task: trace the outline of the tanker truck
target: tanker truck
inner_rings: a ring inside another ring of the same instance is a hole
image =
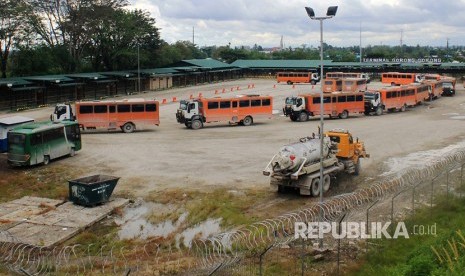
[[[312,137],[305,137],[294,143],[283,146],[280,150],[271,160],[263,171],[263,174],[270,177],[270,185],[272,190],[276,192],[282,192],[289,188],[299,190],[301,195],[307,195],[318,196],[320,192],[320,138],[313,135]],[[342,129],[335,129],[326,132],[323,138],[323,192],[327,192],[330,188],[331,184],[331,178],[335,178],[338,173],[345,173],[353,175],[358,175],[361,168],[360,158],[369,158],[369,154],[367,154],[363,142],[353,139],[352,135],[347,131]]]

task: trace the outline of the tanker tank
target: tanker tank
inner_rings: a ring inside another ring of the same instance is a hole
[[[304,166],[310,164],[315,163],[320,161],[320,138],[313,138],[307,137],[305,138],[301,138],[299,142],[293,143],[282,147],[276,156],[272,159],[272,169],[274,173],[291,173],[297,171],[304,161],[305,162]],[[329,137],[323,137],[323,155],[326,159],[330,154],[331,146],[332,144]]]

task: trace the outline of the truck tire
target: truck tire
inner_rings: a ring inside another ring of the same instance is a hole
[[[246,116],[243,120],[242,122],[244,126],[248,126],[252,125],[253,121],[252,117],[248,116]]]
[[[125,123],[122,128],[122,131],[125,133],[132,133],[135,129],[135,125],[131,123],[127,122],[129,123]]]
[[[331,178],[329,174],[327,174],[323,176],[323,192],[326,193],[330,188],[331,182]]]
[[[315,85],[316,83],[315,79],[314,81],[313,79],[311,82],[312,85]]]
[[[374,113],[378,116],[381,116],[383,113],[383,108],[379,106],[379,107],[376,108],[376,112]]]
[[[194,119],[196,120],[192,120],[191,127],[191,128],[195,130],[199,129],[203,127],[203,125],[202,121],[198,120],[200,119]]]
[[[346,110],[343,111],[343,112],[339,114],[339,118],[342,119],[347,119],[349,115],[348,111]]]
[[[45,155],[43,160],[43,164],[46,165],[48,165],[50,162],[50,157],[51,156]]]
[[[287,82],[288,85],[292,85],[294,83],[292,82],[290,80],[288,81]]]
[[[294,122],[297,121],[297,117],[294,115],[290,115],[291,122],[292,121]]]
[[[361,168],[361,162],[360,157],[357,161],[356,165],[355,163],[354,171],[353,175],[358,176],[360,172]]]
[[[312,196],[316,197],[319,196],[320,192],[320,181],[319,177],[312,179],[311,190],[311,192]]]
[[[299,121],[301,122],[308,121],[309,117],[307,113],[305,112],[301,112],[299,115]]]

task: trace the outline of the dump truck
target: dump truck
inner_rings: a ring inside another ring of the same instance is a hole
[[[327,192],[330,188],[331,184],[331,178],[335,179],[336,175],[340,173],[345,173],[351,175],[359,175],[361,168],[360,158],[369,158],[363,142],[359,141],[358,138],[354,141],[352,134],[348,131],[343,129],[334,129],[325,133],[323,138],[323,152],[321,152],[320,145],[321,142],[320,137],[305,137],[294,143],[283,146],[280,150],[270,161],[263,171],[263,174],[270,177],[270,186],[273,192],[282,192],[289,188],[299,190],[301,195],[319,196],[320,192],[320,153],[323,157],[323,192]]]

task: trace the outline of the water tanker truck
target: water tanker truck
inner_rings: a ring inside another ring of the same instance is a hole
[[[280,150],[271,160],[263,171],[263,174],[270,177],[270,186],[273,191],[281,192],[288,188],[299,189],[301,195],[307,195],[318,196],[320,192],[320,137],[303,137],[297,142],[283,146]],[[369,156],[365,150],[364,143],[354,139],[348,131],[340,129],[335,129],[325,133],[323,140],[323,192],[330,190],[331,180],[339,173],[345,173],[354,175],[358,175],[360,171],[360,158],[368,158]]]

